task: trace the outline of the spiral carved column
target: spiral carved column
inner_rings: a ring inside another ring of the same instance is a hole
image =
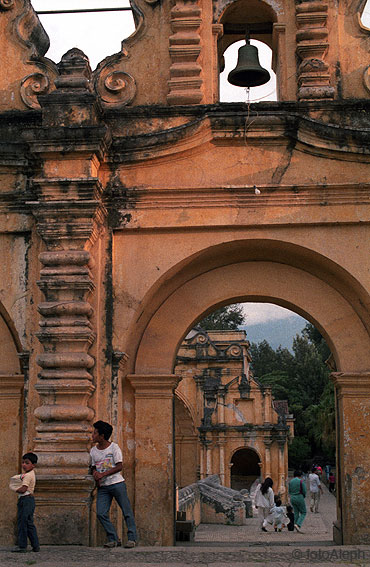
[[[36,360],[41,369],[35,386],[41,402],[35,411],[37,420],[34,450],[39,455],[38,478],[38,527],[42,543],[89,544],[93,539],[90,523],[91,513],[90,509],[93,480],[89,473],[89,450],[91,443],[91,423],[94,417],[92,394],[95,389],[92,373],[95,361],[89,350],[96,337],[92,322],[94,284],[92,270],[95,251],[94,244],[103,235],[106,212],[103,202],[103,190],[97,174],[106,148],[107,130],[98,124],[99,104],[91,87],[91,71],[87,57],[80,50],[74,49],[65,54],[58,66],[59,74],[54,92],[39,97],[42,113],[42,128],[30,133],[29,145],[32,152],[42,163],[42,176],[33,179],[31,205],[36,222],[36,229],[46,250],[39,255],[40,269],[39,287],[44,297],[38,306],[41,319],[37,336],[43,348]],[[60,135],[62,128],[64,141],[63,153],[60,148]]]

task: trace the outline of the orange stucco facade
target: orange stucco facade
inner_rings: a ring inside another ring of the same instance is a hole
[[[44,57],[49,42],[28,0],[0,0],[0,275],[0,353],[1,481],[18,472],[21,451],[34,450],[38,455],[37,523],[42,543],[96,544],[99,540],[94,511],[93,481],[87,469],[93,419],[111,420],[124,453],[124,469],[142,543],[170,545],[174,542],[175,485],[173,409],[174,391],[180,378],[173,372],[179,346],[194,324],[217,307],[240,301],[273,302],[303,315],[319,329],[331,348],[336,367],[333,377],[337,395],[338,538],[346,544],[369,543],[370,400],[369,163],[369,31],[358,19],[366,0],[172,0],[135,0],[136,32],[123,43],[122,51],[105,59],[92,74],[87,57],[73,49],[57,64]],[[239,38],[234,24],[248,24],[254,38],[254,24],[268,24],[262,40],[272,47],[278,86],[278,102],[220,104],[218,82],[224,48]],[[15,513],[14,495],[8,493],[0,515],[2,544],[12,542]]]

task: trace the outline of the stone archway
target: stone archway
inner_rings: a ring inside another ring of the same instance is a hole
[[[250,448],[241,448],[233,453],[230,464],[231,466],[231,488],[238,490],[246,489],[250,491],[250,489],[254,482],[259,478],[261,473],[260,462],[260,458],[256,451]]]
[[[0,302],[0,438],[0,453],[2,457],[2,465],[0,471],[0,481],[3,486],[7,486],[11,476],[19,472],[22,440],[22,431],[24,415],[23,404],[24,376],[21,372],[20,355],[21,347],[19,338],[15,330],[14,325],[3,305]],[[14,496],[9,490],[5,490],[2,496],[2,507],[8,512],[0,517],[0,545],[11,545],[14,541],[14,527],[16,520],[16,509],[14,505]],[[27,356],[21,356],[25,367],[28,361]]]
[[[363,519],[370,501],[370,496],[358,498],[359,491],[363,492],[363,485],[358,470],[368,470],[367,457],[356,440],[360,435],[363,442],[370,443],[370,429],[365,415],[370,409],[370,343],[365,305],[369,303],[368,297],[356,280],[339,266],[307,249],[275,243],[269,251],[265,241],[262,245],[262,253],[248,242],[238,249],[239,254],[228,254],[229,263],[224,254],[216,255],[213,250],[207,259],[204,255],[172,275],[173,288],[167,273],[166,295],[160,287],[161,301],[155,309],[155,295],[151,297],[152,314],[145,325],[136,349],[135,373],[129,377],[135,389],[135,395],[140,397],[139,389],[152,390],[158,386],[163,398],[156,412],[163,421],[163,399],[168,400],[168,413],[176,378],[172,373],[177,349],[185,334],[198,319],[219,306],[240,301],[253,301],[272,302],[297,312],[315,325],[326,339],[331,349],[338,371],[333,376],[337,392],[338,474],[339,481],[338,517],[344,543],[364,543],[370,540],[370,532]],[[168,447],[172,437],[162,437],[156,446],[156,457],[162,446],[162,460],[166,463]],[[138,510],[147,496],[138,475],[135,476]],[[136,464],[147,463],[149,455],[143,443],[136,452]],[[145,436],[145,424],[136,419],[136,436]],[[163,472],[162,482],[171,486],[171,473],[167,467]],[[165,512],[162,505],[162,517],[169,517],[168,531],[173,518],[168,505]],[[254,250],[251,261],[245,261],[245,250]],[[136,415],[143,415],[139,404],[136,409]],[[354,408],[361,404],[360,414]]]

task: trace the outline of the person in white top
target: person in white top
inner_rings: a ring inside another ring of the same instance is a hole
[[[309,476],[309,480],[310,502],[310,508],[311,512],[318,513],[319,509],[320,494],[323,492],[320,480],[315,467],[313,467],[311,472]]]
[[[113,498],[116,500],[122,511],[126,523],[128,540],[124,547],[130,548],[135,547],[137,539],[137,534],[135,521],[131,506],[128,498],[126,486],[124,479],[121,473],[122,469],[122,454],[121,450],[117,444],[109,441],[113,428],[109,423],[100,420],[93,424],[94,429],[92,439],[96,445],[90,450],[91,467],[93,476],[97,485],[97,516],[107,534],[108,541],[103,547],[110,548],[117,547],[121,544],[116,531],[109,517],[109,511]]]
[[[261,529],[266,532],[268,531],[266,528],[267,524],[273,522],[273,518],[271,514],[271,511],[275,504],[274,499],[274,494],[272,489],[273,483],[272,479],[269,477],[267,477],[262,484],[258,485],[255,497],[255,506],[258,511],[259,518],[261,523]]]
[[[40,548],[37,531],[34,522],[35,500],[33,495],[36,483],[36,478],[34,470],[38,460],[37,454],[30,452],[23,455],[22,460],[22,473],[19,477],[19,487],[12,488],[18,494],[17,513],[17,518],[18,546],[11,551],[23,553],[27,552],[27,544],[29,538],[33,552],[39,552]]]

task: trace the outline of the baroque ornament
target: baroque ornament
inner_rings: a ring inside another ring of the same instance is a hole
[[[9,10],[13,8],[15,3],[15,0],[0,0],[0,10]]]
[[[101,98],[101,101],[110,107],[118,107],[125,106],[131,103],[135,96],[136,92],[136,83],[134,78],[128,73],[121,71],[113,71],[109,72],[109,68],[106,73],[102,73],[99,77],[97,84],[97,91]]]
[[[34,73],[27,76],[22,80],[20,92],[22,100],[27,107],[34,109],[40,109],[40,105],[37,97],[48,92],[50,84],[49,80],[47,76],[41,73]]]

